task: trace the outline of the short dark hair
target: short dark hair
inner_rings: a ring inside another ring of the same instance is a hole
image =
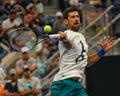
[[[15,14],[18,12],[13,8],[11,8],[10,11],[10,15]]]
[[[79,15],[81,14],[80,10],[79,10],[75,7],[69,7],[65,9],[63,13],[63,18],[66,19],[68,18],[68,13],[76,11],[80,14]]]

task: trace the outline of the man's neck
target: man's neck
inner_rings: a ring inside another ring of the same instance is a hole
[[[31,76],[27,77],[25,77],[25,79],[27,82],[31,81]]]
[[[17,80],[15,81],[11,81],[12,86],[15,86],[17,82]]]

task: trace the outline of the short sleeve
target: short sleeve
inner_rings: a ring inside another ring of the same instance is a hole
[[[40,89],[42,87],[41,82],[41,80],[37,78],[36,79],[36,89]]]
[[[29,64],[28,62],[29,66],[33,64],[36,64],[36,59],[31,57],[29,60]]]
[[[19,92],[24,90],[28,88],[25,88],[23,81],[24,80],[19,80],[18,83],[18,90]]]
[[[24,64],[20,63],[23,61],[19,60],[16,62],[16,63],[15,67],[18,68],[22,68],[23,66],[22,65]]]

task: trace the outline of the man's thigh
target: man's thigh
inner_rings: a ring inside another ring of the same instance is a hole
[[[71,79],[66,79],[64,80],[56,81],[52,83],[51,88],[51,96],[88,96],[85,92],[83,87],[81,83]]]

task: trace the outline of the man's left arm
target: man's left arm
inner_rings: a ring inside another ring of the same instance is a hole
[[[35,95],[40,94],[41,90],[41,86],[42,88],[40,79],[36,78],[36,85],[34,89],[31,89],[34,91],[31,93]]]
[[[96,62],[103,56],[105,55],[105,53],[109,51],[114,45],[114,41],[113,37],[108,36],[106,40],[102,43],[98,42],[97,44],[101,47],[101,51],[100,49],[98,52],[91,55],[88,55],[88,66],[90,66]]]
[[[32,73],[34,70],[36,70],[37,66],[36,65],[36,59],[32,57],[31,56],[30,66],[29,67]]]

